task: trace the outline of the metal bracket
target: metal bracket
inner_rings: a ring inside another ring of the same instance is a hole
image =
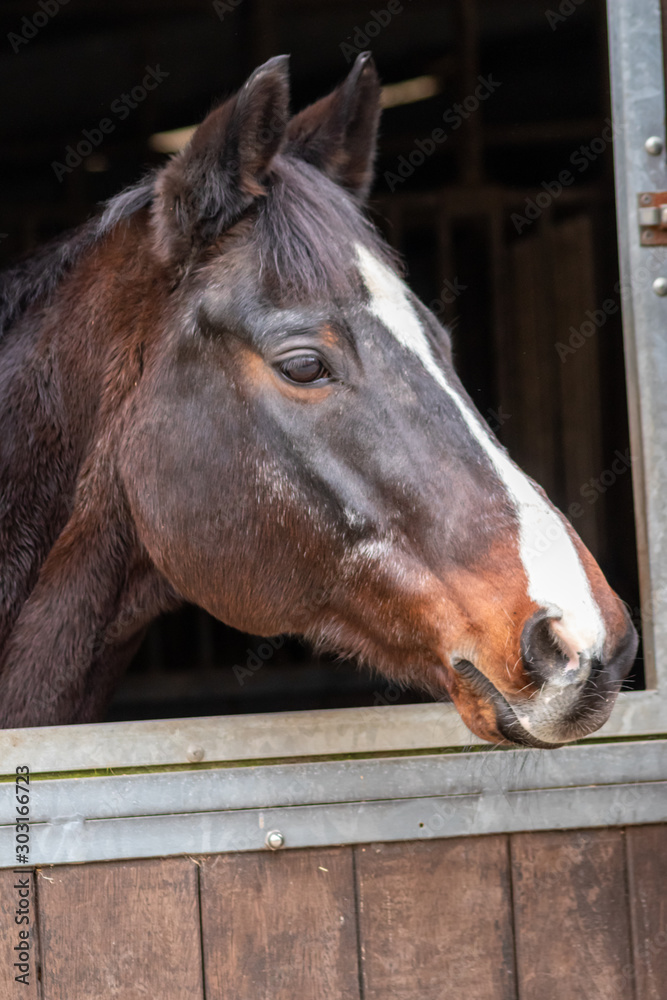
[[[641,244],[653,246],[667,246],[667,192],[643,192],[638,195],[638,218]]]

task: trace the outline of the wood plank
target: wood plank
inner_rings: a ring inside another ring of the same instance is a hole
[[[622,829],[555,832],[511,835],[518,982],[520,1000],[633,1000],[632,971],[624,841]]]
[[[228,1000],[359,1000],[359,984],[352,848],[336,848],[221,855],[203,860],[201,872],[201,901],[206,997]]]
[[[39,983],[39,953],[34,886],[35,880],[34,871],[17,871],[6,869],[0,871],[0,997],[21,997],[27,1000],[36,1000],[40,996]],[[24,940],[19,938],[19,931],[28,929],[29,972],[27,982],[16,982],[15,977],[25,974],[23,969],[14,968],[14,963],[19,961],[19,957],[15,949],[25,944]],[[28,924],[15,922],[19,905],[19,892],[26,888],[29,892]],[[27,887],[23,885],[26,879],[29,883]]]
[[[39,871],[38,884],[40,933],[43,961],[43,991],[48,1000],[145,1000],[150,996],[166,1000],[203,1000],[198,897],[197,865],[188,858],[132,862],[104,863],[49,868]]]
[[[626,828],[628,855],[629,882],[636,974],[636,993],[638,1000],[664,1000],[667,988],[667,825],[654,825]]]
[[[371,845],[357,849],[357,863],[364,998],[374,1000],[439,1000],[469,997],[478,1000],[515,1000],[515,982],[508,850],[505,836],[481,837]]]

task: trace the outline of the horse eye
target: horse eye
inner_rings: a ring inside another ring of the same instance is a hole
[[[313,355],[310,356],[304,355],[290,358],[280,364],[279,368],[283,375],[291,381],[301,384],[310,383],[323,379],[328,378],[330,374],[319,358]]]

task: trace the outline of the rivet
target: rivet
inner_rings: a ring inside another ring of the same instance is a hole
[[[186,754],[188,761],[193,762],[199,762],[203,760],[204,756],[204,748],[200,746],[196,745],[190,745],[187,749]]]
[[[662,297],[667,296],[667,278],[663,277],[658,277],[653,281],[652,288],[655,294]]]
[[[657,136],[650,136],[645,142],[645,149],[650,155],[657,156],[661,154],[663,150],[663,139]]]
[[[277,850],[284,846],[285,840],[284,835],[278,830],[271,830],[266,834],[265,842],[267,847],[272,850]]]

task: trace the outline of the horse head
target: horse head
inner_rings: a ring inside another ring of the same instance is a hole
[[[364,215],[363,204],[371,184],[381,90],[371,58],[361,55],[346,80],[328,96],[290,118],[286,61],[278,56],[256,70],[238,93],[209,114],[186,147],[144,184],[112,203],[104,219],[104,237],[93,253],[112,255],[116,272],[110,323],[134,350],[132,376],[117,393],[105,383],[109,425],[123,430],[105,435],[105,463],[131,526],[132,546],[173,592],[236,628],[259,635],[292,633],[368,663],[399,683],[407,681],[453,701],[468,727],[488,741],[553,746],[589,734],[606,720],[636,652],[637,637],[628,614],[570,524],[497,442],[455,374],[449,333],[405,284],[394,256]],[[90,280],[84,295],[103,294]]]

